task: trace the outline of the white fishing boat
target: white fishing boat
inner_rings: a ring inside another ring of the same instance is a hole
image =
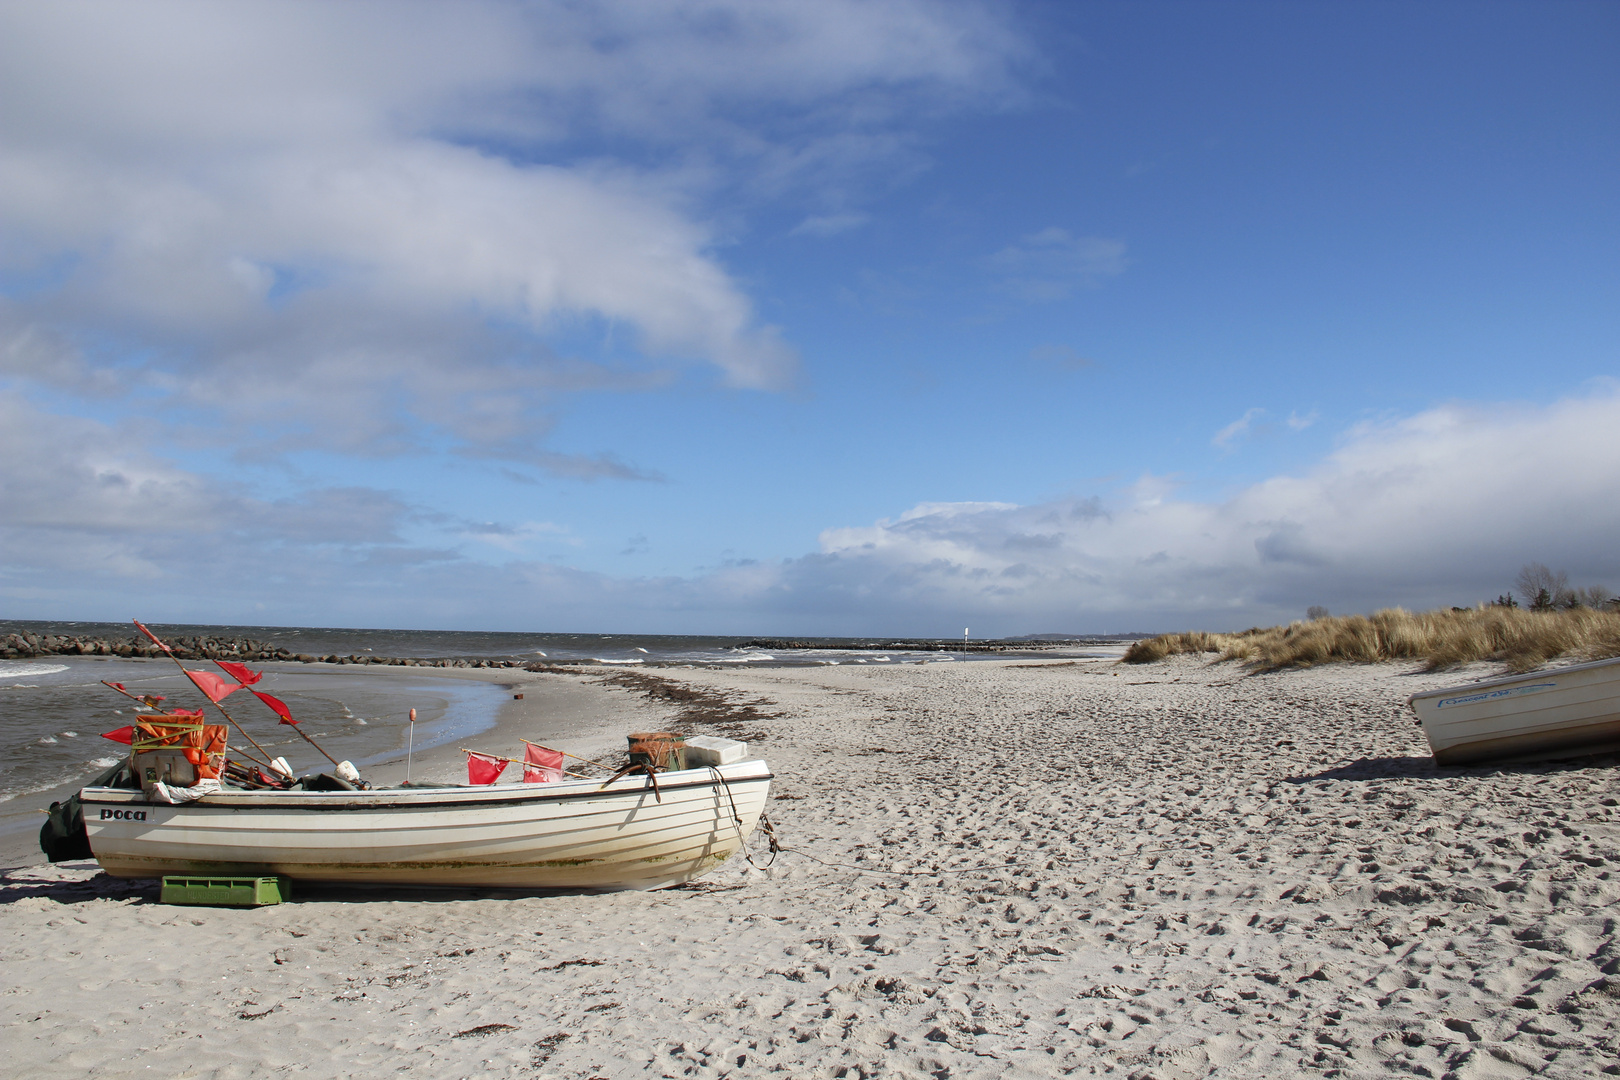
[[[143,790],[88,786],[78,794],[91,853],[107,873],[116,877],[280,875],[302,881],[415,886],[477,886],[524,889],[605,890],[659,888],[691,880],[715,868],[742,847],[766,805],[772,774],[761,760],[658,773],[656,791],[649,776],[478,786],[329,791],[220,789],[176,806],[154,801]]]
[[[1541,671],[1413,695],[1409,701],[1422,726],[1438,764],[1457,765],[1503,759],[1545,759],[1620,750],[1620,657]]]

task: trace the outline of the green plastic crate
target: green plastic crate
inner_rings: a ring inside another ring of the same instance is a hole
[[[204,877],[166,876],[162,879],[161,902],[166,904],[250,907],[276,904],[292,899],[292,882],[290,878],[278,876],[248,877]]]

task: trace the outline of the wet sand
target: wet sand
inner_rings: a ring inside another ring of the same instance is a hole
[[[1419,674],[1406,664],[1255,675],[1182,657],[1162,664],[984,662],[798,669],[651,671],[709,696],[706,726],[745,733],[777,773],[771,813],[788,848],[768,871],[736,859],[699,883],[651,894],[508,897],[309,888],[297,903],[253,910],[162,907],[149,884],[112,882],[87,864],[21,868],[0,887],[0,939],[8,975],[0,1021],[15,1069],[33,1076],[350,1076],[409,1070],[433,1076],[649,1076],[1146,1077],[1372,1075],[1593,1077],[1620,1060],[1620,950],[1614,941],[1620,865],[1620,774],[1614,756],[1509,768],[1436,769],[1404,703],[1407,694],[1494,673]],[[479,743],[492,751],[546,722],[563,748],[589,756],[637,728],[673,726],[685,703],[567,675],[522,675],[524,696]],[[458,776],[462,758],[447,747],[418,767]]]

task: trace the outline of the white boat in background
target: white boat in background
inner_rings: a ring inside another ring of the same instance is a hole
[[[87,786],[79,795],[91,851],[107,874],[118,877],[282,875],[300,881],[392,885],[584,890],[654,889],[685,882],[710,871],[740,849],[762,814],[773,775],[765,763],[757,760],[658,774],[656,793],[647,776],[470,787],[376,789],[363,791],[219,790],[178,806],[149,801],[141,790]]]
[[[1545,759],[1620,750],[1620,657],[1417,694],[1408,699],[1430,743],[1436,762],[1450,766],[1504,759]]]

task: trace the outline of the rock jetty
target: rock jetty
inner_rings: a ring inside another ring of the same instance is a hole
[[[284,647],[243,638],[197,637],[178,636],[167,640],[174,655],[183,660],[225,660],[255,662],[274,661],[308,663],[469,668],[522,668],[531,665],[523,660],[468,658],[410,658],[378,656],[373,654],[325,655],[292,652]],[[114,639],[20,632],[7,634],[0,642],[0,659],[25,659],[61,655],[114,656],[127,658],[162,657],[162,650],[144,639]]]

